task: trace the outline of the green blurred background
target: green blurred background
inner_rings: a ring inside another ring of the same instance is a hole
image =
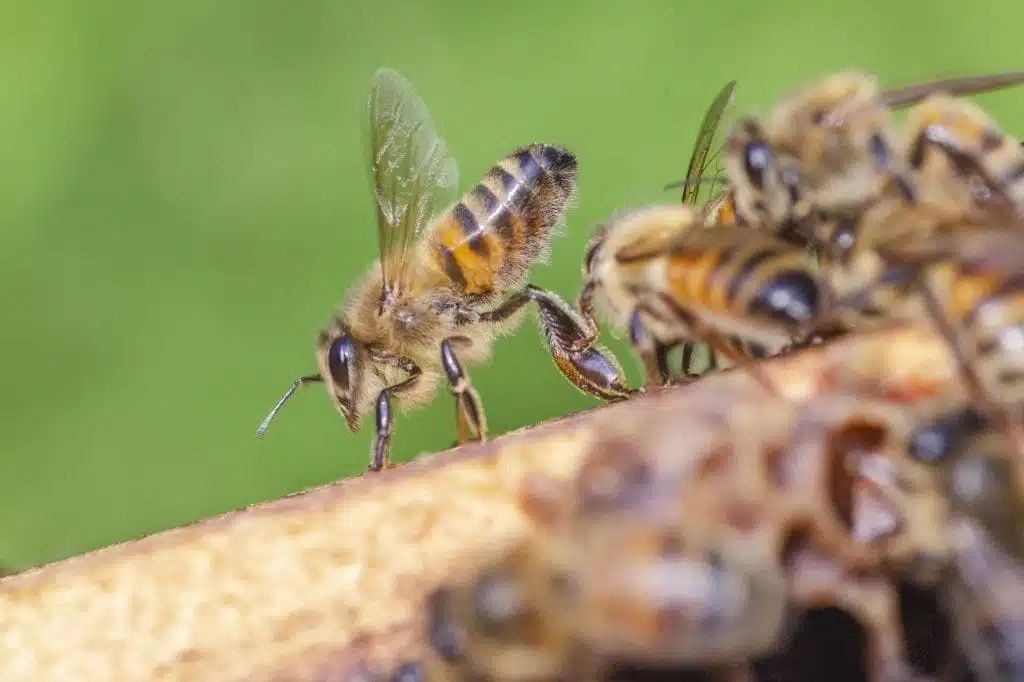
[[[257,424],[295,375],[313,370],[314,334],[376,254],[374,216],[360,136],[366,89],[376,67],[395,67],[416,84],[459,162],[465,188],[508,150],[527,141],[560,142],[580,157],[581,198],[548,264],[534,269],[533,281],[571,296],[577,291],[583,245],[593,224],[620,206],[675,198],[659,188],[681,176],[703,108],[724,81],[739,79],[735,111],[764,112],[781,93],[831,70],[852,67],[875,71],[887,86],[944,76],[1024,67],[1024,5],[1019,0],[825,3],[814,0],[756,2],[413,2],[345,0],[8,0],[0,5],[0,286],[3,307],[2,404],[0,411],[0,560],[18,567],[59,558],[361,472],[368,456],[373,420],[351,435],[319,386],[300,391],[262,442],[252,435]],[[532,321],[496,344],[493,364],[472,369],[494,434],[595,404],[565,383],[547,357]],[[454,436],[452,400],[443,392],[431,406],[400,418],[394,445],[398,458],[445,448]],[[1024,90],[979,98],[1010,132],[1024,132]],[[635,382],[638,374],[622,343],[615,345]]]

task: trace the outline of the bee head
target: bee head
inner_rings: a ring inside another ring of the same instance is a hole
[[[358,385],[360,368],[359,361],[362,349],[360,343],[341,325],[322,331],[318,344],[317,358],[322,379],[336,406],[344,417],[350,429],[356,431],[359,425],[360,417],[354,403],[354,389]]]
[[[1016,464],[1016,451],[1012,441],[1003,431],[993,428],[971,408],[948,415],[920,429],[911,440],[910,454],[915,459],[940,468],[944,492],[953,510],[981,523],[999,540],[1015,552],[1020,552],[1024,537],[1021,533],[1022,496],[1021,479]]]

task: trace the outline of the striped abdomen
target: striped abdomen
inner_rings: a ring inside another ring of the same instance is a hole
[[[562,147],[544,144],[533,144],[516,149],[491,168],[481,182],[464,195],[450,210],[438,218],[433,228],[432,245],[440,269],[449,280],[452,288],[470,295],[487,295],[503,291],[521,280],[531,264],[546,252],[552,231],[560,221],[568,204],[575,192],[577,180],[577,161],[574,155]]]
[[[990,188],[1017,207],[1024,207],[1024,151],[1016,139],[1003,133],[982,108],[966,100],[942,93],[930,97],[912,110],[907,126],[910,145],[908,156],[911,167],[928,175],[928,148],[938,146],[957,176],[955,180],[964,183],[973,175],[980,176]],[[989,198],[969,185],[964,188],[969,190],[974,199],[984,201]]]
[[[721,230],[711,228],[693,233],[693,238],[674,251],[669,261],[667,275],[668,293],[679,308],[696,312],[702,309],[712,316],[742,320],[753,324],[762,323],[796,334],[817,314],[823,302],[821,289],[804,250],[768,236],[740,228]]]
[[[996,277],[994,273],[961,268],[957,269],[944,298],[946,309],[955,327],[964,331],[972,343],[977,365],[976,369],[987,389],[997,400],[1016,403],[1024,400],[1024,277]]]

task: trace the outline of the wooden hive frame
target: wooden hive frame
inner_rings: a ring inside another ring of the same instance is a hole
[[[418,609],[423,596],[440,582],[472,567],[474,557],[490,543],[511,543],[530,528],[516,505],[517,482],[527,470],[568,478],[574,472],[590,436],[588,425],[595,412],[627,416],[656,400],[667,405],[725,385],[753,381],[741,372],[722,372],[686,385],[587,411],[416,460],[382,473],[348,479],[33,569],[0,580],[0,680],[7,682],[297,682],[337,680],[358,660],[383,669],[417,654],[420,645]],[[881,382],[886,391],[911,394],[941,392],[954,385],[955,372],[944,344],[928,330],[900,328],[855,335],[761,363],[768,376],[791,398],[808,398],[825,389],[838,373]]]

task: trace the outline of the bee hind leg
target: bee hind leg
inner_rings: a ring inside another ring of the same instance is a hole
[[[470,440],[486,441],[486,418],[479,395],[472,385],[455,352],[455,345],[468,345],[472,341],[467,337],[459,335],[446,338],[441,344],[441,354],[442,366],[449,382],[451,392],[456,401],[457,445]]]
[[[525,291],[538,306],[541,326],[556,366],[569,381],[580,390],[603,400],[610,401],[622,400],[639,391],[625,386],[622,370],[610,352],[594,343],[595,333],[584,317],[557,294],[529,285]]]

